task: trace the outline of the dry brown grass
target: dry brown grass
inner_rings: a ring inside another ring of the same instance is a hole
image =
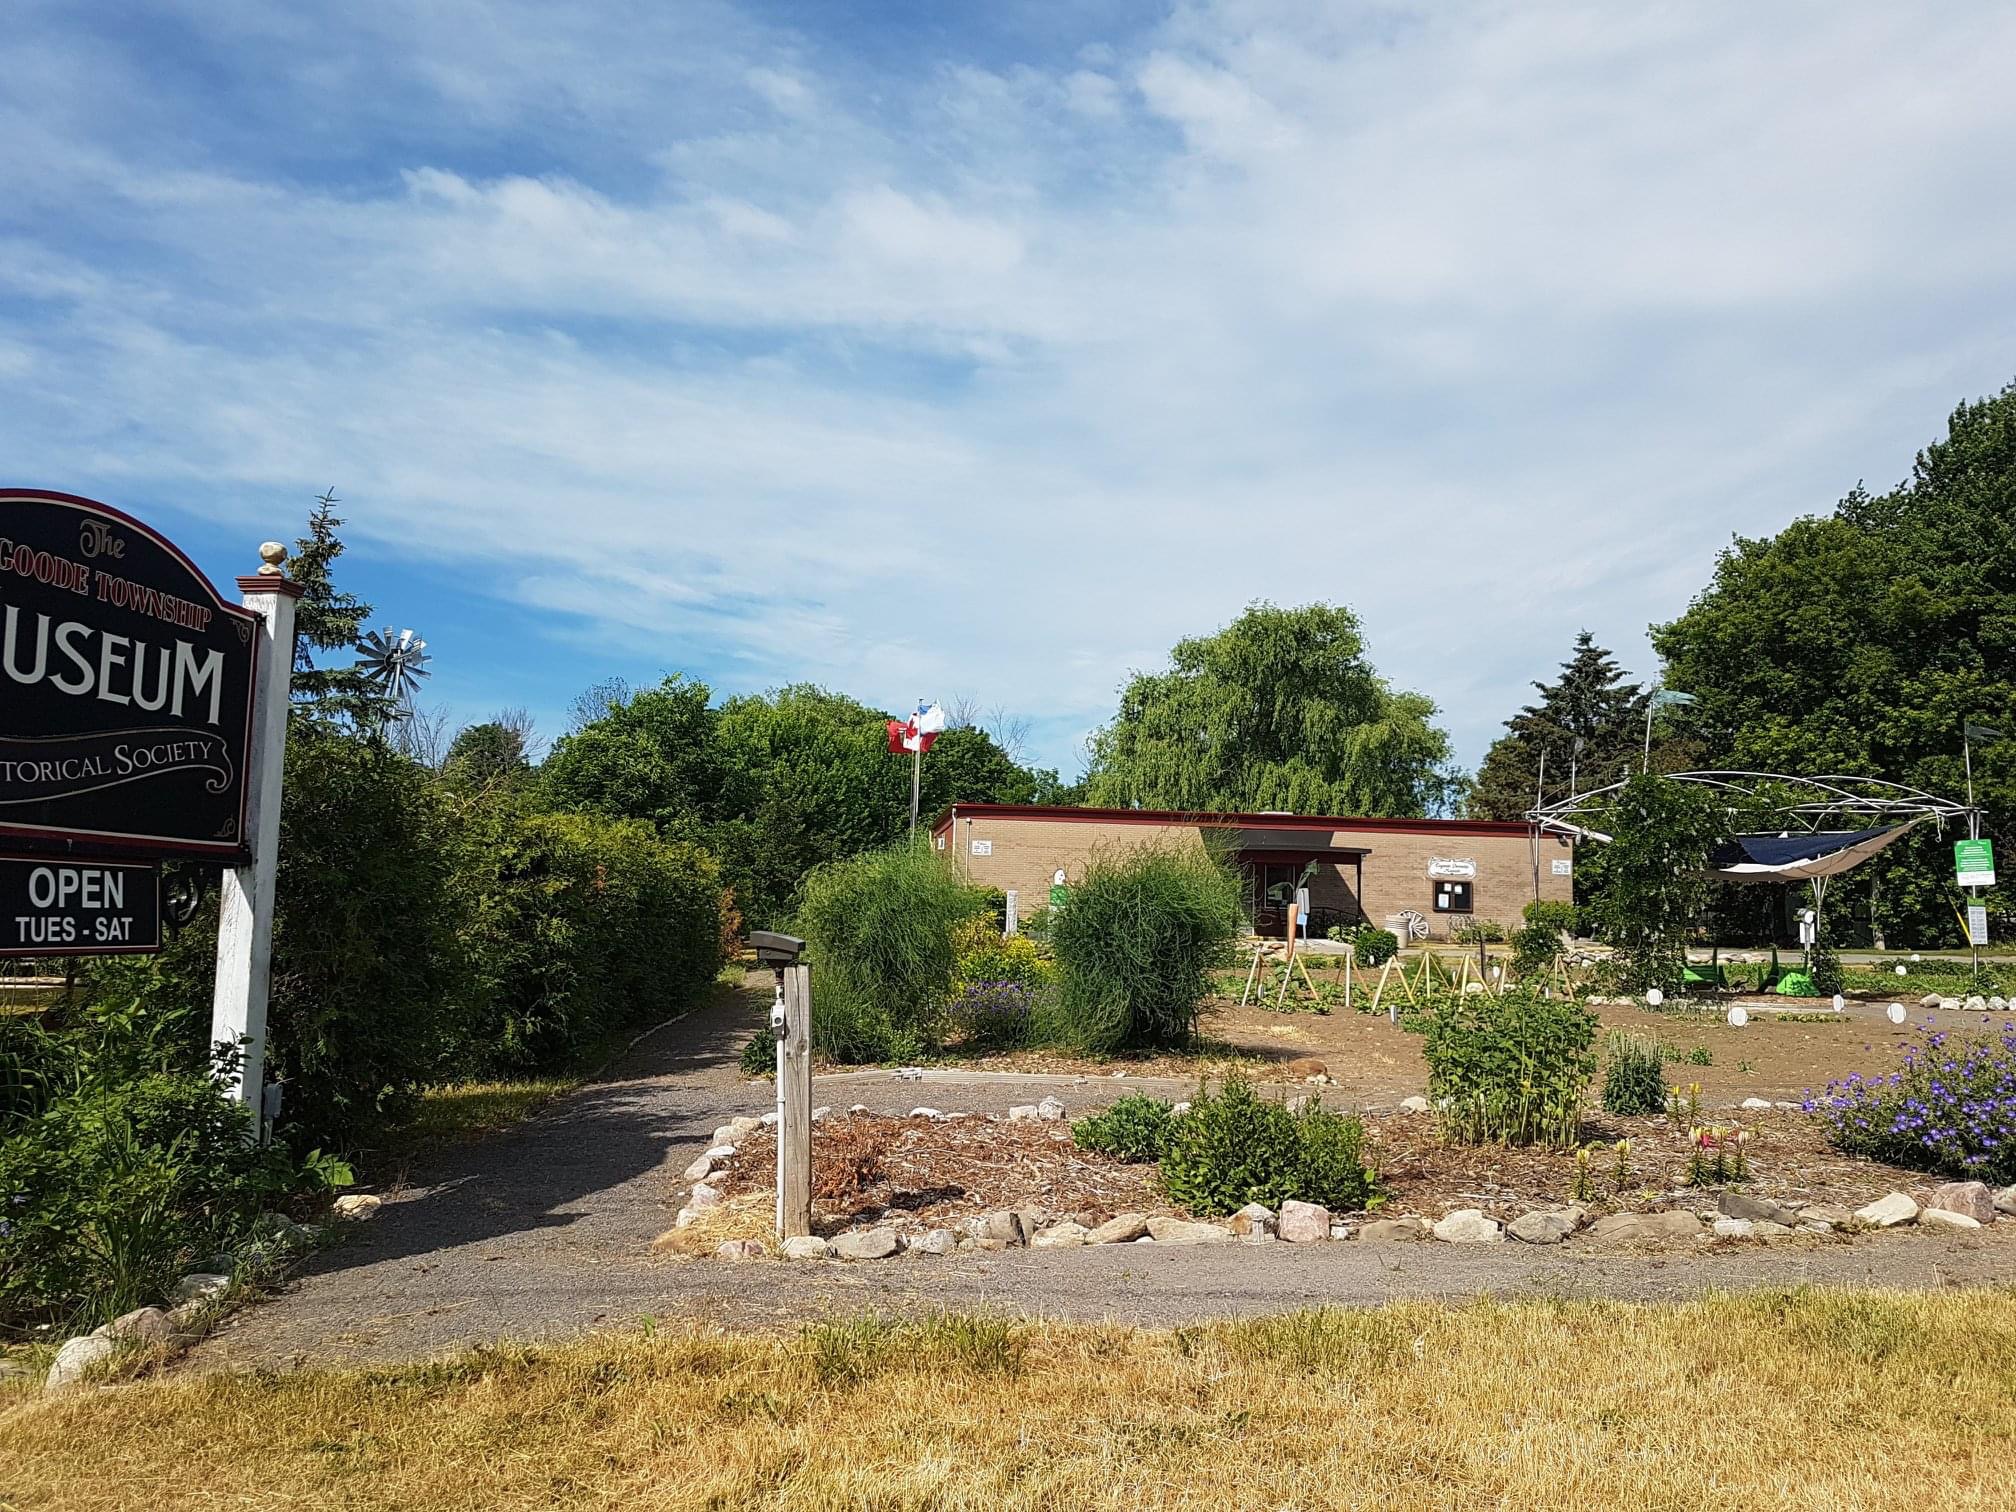
[[[1596,1508],[2008,1506],[2016,1417],[2016,1290],[1929,1294],[1769,1293],[1660,1307],[1538,1301],[1313,1313],[1168,1331],[1016,1325],[972,1319],[825,1324],[792,1336],[660,1327],[543,1350],[502,1350],[393,1371],[170,1379],[0,1413],[0,1505],[43,1507],[747,1508],[1466,1507]]]
[[[713,1208],[703,1210],[688,1227],[669,1229],[653,1240],[652,1253],[687,1258],[711,1257],[723,1241],[755,1239],[770,1249],[775,1245],[775,1203],[771,1194],[757,1193],[730,1198]]]

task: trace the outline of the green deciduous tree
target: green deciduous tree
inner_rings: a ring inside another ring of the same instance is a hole
[[[1434,704],[1423,695],[1395,690],[1369,665],[1357,616],[1343,606],[1316,604],[1288,609],[1258,602],[1217,634],[1178,642],[1166,672],[1136,675],[1123,691],[1117,717],[1094,736],[1086,789],[1093,804],[1199,811],[1289,810],[1302,813],[1416,816],[1446,811],[1462,792],[1447,735],[1433,724]]]
[[[2016,729],[2016,385],[1992,398],[1955,409],[1947,438],[1923,450],[1908,481],[1880,496],[1857,489],[1826,517],[1800,519],[1772,538],[1738,540],[1722,554],[1710,585],[1679,618],[1652,632],[1671,682],[1700,700],[1678,718],[1708,749],[1715,764],[1809,775],[1834,772],[1882,777],[1954,797],[1964,792],[1960,735],[1963,719]],[[1957,945],[1950,841],[1926,828],[1843,880],[1829,895],[1829,916],[1845,929],[1850,912],[1870,911],[1893,944]],[[1988,813],[1988,832],[2002,839],[2016,810],[2016,742],[1976,749],[1976,790]]]
[[[1540,697],[1506,722],[1506,734],[1493,743],[1480,767],[1468,809],[1477,818],[1520,820],[1535,803],[1544,755],[1548,798],[1568,795],[1571,774],[1582,791],[1615,781],[1624,767],[1639,764],[1646,695],[1638,685],[1628,681],[1609,653],[1586,630],[1578,634],[1573,652],[1554,681],[1532,683]]]

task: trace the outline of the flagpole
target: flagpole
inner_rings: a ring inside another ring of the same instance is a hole
[[[913,755],[913,777],[910,810],[910,838],[914,841],[918,818],[921,787],[921,770],[922,742],[920,737],[918,746]]]

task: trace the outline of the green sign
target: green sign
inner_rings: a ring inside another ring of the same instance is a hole
[[[1994,887],[1996,882],[1992,842],[1985,839],[1957,840],[1954,848],[1957,879],[1960,886]]]

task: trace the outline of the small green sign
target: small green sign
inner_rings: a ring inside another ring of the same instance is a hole
[[[1954,849],[1958,885],[1991,887],[1996,883],[1992,842],[1986,839],[1957,840]]]

